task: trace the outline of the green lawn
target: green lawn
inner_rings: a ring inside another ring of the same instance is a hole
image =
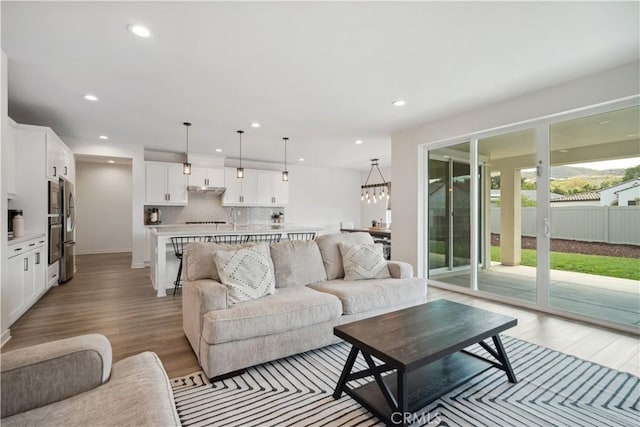
[[[589,274],[628,279],[636,280],[640,280],[640,259],[612,257],[607,256],[554,252],[550,252],[551,269],[578,272]],[[536,266],[536,250],[528,249],[521,249],[521,265],[528,266]],[[491,260],[499,262],[500,258],[499,254],[500,248],[495,246],[491,248]]]

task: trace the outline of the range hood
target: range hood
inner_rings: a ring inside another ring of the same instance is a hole
[[[187,189],[188,191],[203,192],[207,192],[212,193],[216,195],[220,195],[224,193],[227,189],[224,187],[202,186],[188,186]]]

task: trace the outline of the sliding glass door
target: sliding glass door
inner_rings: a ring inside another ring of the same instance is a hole
[[[469,277],[471,236],[470,229],[471,220],[470,215],[471,210],[470,185],[469,143],[467,142],[442,149],[430,151],[428,161],[428,205],[429,253],[428,257],[429,277],[436,278],[457,286],[469,287],[471,282]]]
[[[551,311],[599,319],[613,325],[640,326],[640,106],[632,105],[617,109],[601,107],[594,113],[572,113],[564,120],[557,118],[533,121],[530,126],[519,125],[507,131],[470,135],[468,142],[441,143],[426,151],[427,193],[425,210],[427,226],[425,263],[430,281],[452,289],[461,288]],[[479,173],[471,174],[476,166]]]

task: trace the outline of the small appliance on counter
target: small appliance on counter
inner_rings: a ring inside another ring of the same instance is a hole
[[[9,237],[21,237],[24,233],[24,224],[23,211],[15,209],[8,209],[8,231]],[[16,232],[16,228],[21,228],[21,229]],[[14,219],[16,220],[14,223]]]
[[[160,224],[161,222],[161,211],[157,208],[151,208],[148,212],[148,224],[153,225]]]

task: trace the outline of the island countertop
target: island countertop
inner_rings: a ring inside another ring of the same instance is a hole
[[[246,234],[278,233],[299,232],[317,232],[322,229],[318,227],[299,226],[286,224],[259,224],[239,225],[235,226],[226,224],[218,226],[210,225],[193,224],[185,225],[165,225],[158,227],[151,227],[153,233],[159,236],[185,236],[206,234],[211,235]]]

